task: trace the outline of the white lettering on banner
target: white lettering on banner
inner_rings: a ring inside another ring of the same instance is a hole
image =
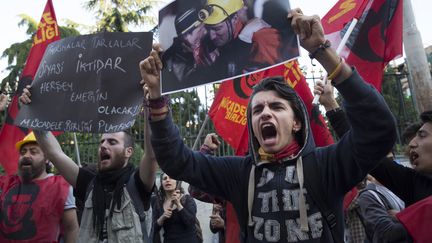
[[[296,167],[294,166],[287,166],[286,169],[286,173],[285,180],[290,183],[298,183],[298,180],[296,171]]]
[[[45,77],[43,76],[57,75],[61,74],[63,71],[63,69],[64,61],[60,63],[49,64],[48,65],[44,59],[39,66],[36,76],[39,78]]]
[[[61,92],[65,92],[72,91],[73,89],[73,83],[62,81],[50,81],[46,82],[42,82],[40,88],[40,93],[54,92],[58,93]]]
[[[94,93],[94,91],[74,92],[71,94],[70,99],[71,102],[80,102],[85,103],[90,102],[95,103],[103,100],[107,100],[108,96],[108,92],[100,92],[100,90],[98,88]]]
[[[261,213],[268,213],[269,211],[269,204],[271,199],[272,207],[272,212],[278,212],[279,210],[277,196],[277,191],[275,190],[271,190],[273,191],[265,192],[259,192],[257,197],[263,200],[262,201]]]
[[[137,115],[140,111],[140,109],[141,105],[135,105],[137,106],[129,107],[121,107],[99,106],[98,108],[98,112],[99,114],[112,115],[128,115],[133,116]]]
[[[87,72],[96,72],[96,74],[98,74],[103,70],[117,70],[126,73],[126,72],[120,65],[122,61],[122,57],[117,57],[113,60],[112,58],[107,58],[106,60],[98,59],[93,60],[89,62],[85,62],[81,60],[82,54],[79,54],[78,57],[79,58],[77,62],[76,69],[76,73]]]
[[[258,182],[257,187],[260,187],[264,185],[270,181],[274,176],[274,172],[271,171],[266,168],[264,168],[262,172],[261,178],[259,180],[259,184]]]
[[[102,133],[111,133],[121,131],[131,127],[134,124],[135,120],[129,121],[125,123],[113,124],[111,124],[103,120],[100,120],[98,123],[98,131]]]
[[[130,40],[106,40],[102,38],[98,37],[93,37],[92,40],[93,48],[103,47],[108,48],[128,48],[135,47],[139,49],[142,49],[142,47],[138,45],[139,39],[135,37]]]
[[[43,121],[36,118],[34,119],[25,119],[20,122],[20,126],[28,127],[39,130],[58,131],[66,131],[87,132],[91,132],[92,128],[92,120],[88,121],[76,121],[78,122],[68,120],[64,121]]]
[[[54,121],[42,121],[36,118],[36,119],[31,120],[29,126],[32,128],[39,130],[43,130],[56,131],[61,130],[63,123],[61,120],[60,122]]]
[[[280,239],[280,225],[278,221],[274,220],[266,220],[265,223],[264,227],[265,237],[267,242],[278,242]]]
[[[66,123],[65,131],[69,131],[84,132],[91,132],[92,130],[93,122],[92,120],[88,121],[78,121],[74,122],[74,121],[67,120]]]
[[[86,40],[84,39],[81,40],[76,40],[75,42],[67,43],[68,44],[62,43],[64,42],[50,44],[47,48],[45,52],[50,54],[51,55],[55,54],[56,53],[66,51],[70,49],[74,49],[77,48],[86,50]]]

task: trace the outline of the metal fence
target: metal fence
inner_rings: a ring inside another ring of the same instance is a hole
[[[197,89],[193,89],[171,95],[171,105],[173,118],[179,129],[185,143],[190,147],[192,147],[204,122],[210,106],[214,98],[215,88],[212,84]],[[402,88],[400,80],[407,78],[405,73],[387,74],[384,77],[390,89],[383,87],[384,95],[397,121],[398,129],[398,144],[401,145],[401,133],[409,123],[416,121],[418,119],[418,115],[415,111],[414,105],[411,94],[405,94],[410,90]],[[97,152],[100,136],[99,134],[76,134],[76,141],[73,133],[65,133],[57,137],[65,153],[73,159],[82,163],[95,163],[97,160]],[[132,160],[137,164],[143,153],[143,139],[144,135],[143,126],[143,117],[138,117],[134,126],[130,131],[136,138],[135,152]],[[211,132],[215,132],[212,121],[209,118],[209,122],[204,125],[202,133],[198,139],[198,150],[206,135]],[[233,149],[221,139],[222,143],[216,155],[234,155]],[[0,125],[5,122],[6,112],[0,113]]]

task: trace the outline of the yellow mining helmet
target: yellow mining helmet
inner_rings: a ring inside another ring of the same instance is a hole
[[[204,21],[205,24],[212,25],[218,24],[222,22],[228,18],[231,15],[235,13],[239,10],[244,6],[244,4],[243,0],[208,0],[208,2],[204,8],[200,12],[201,15],[206,15],[208,16]]]
[[[37,143],[37,141],[33,132],[30,133],[23,138],[22,140],[17,142],[15,146],[18,151],[20,151],[21,147],[26,144],[29,143]]]

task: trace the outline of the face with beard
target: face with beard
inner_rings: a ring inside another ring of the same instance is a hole
[[[117,133],[107,133],[102,135],[98,151],[98,170],[101,172],[117,170],[123,168],[127,163],[127,162],[132,155],[133,151],[132,147],[125,147],[125,138],[126,134],[123,132],[119,132]]]
[[[46,165],[47,161],[41,149],[37,143],[29,143],[22,145],[20,149],[19,168],[18,167],[20,177],[26,182],[36,179],[42,176],[45,172]]]

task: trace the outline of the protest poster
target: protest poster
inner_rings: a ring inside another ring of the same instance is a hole
[[[163,50],[162,59],[164,67],[161,72],[161,92],[166,94],[202,85],[236,78],[276,66],[299,56],[299,43],[297,35],[295,34],[287,17],[289,6],[288,0],[249,1],[239,0],[229,0],[187,1],[178,0],[169,4],[159,12],[159,25],[160,43]]]
[[[16,126],[31,128],[37,130],[61,131],[93,133],[111,133],[125,130],[134,124],[136,115],[140,113],[143,100],[143,92],[140,83],[141,78],[139,68],[139,62],[150,52],[151,48],[153,35],[149,32],[129,33],[107,33],[69,37],[53,43],[48,46],[34,78],[31,89],[31,103],[22,107],[15,121]]]

